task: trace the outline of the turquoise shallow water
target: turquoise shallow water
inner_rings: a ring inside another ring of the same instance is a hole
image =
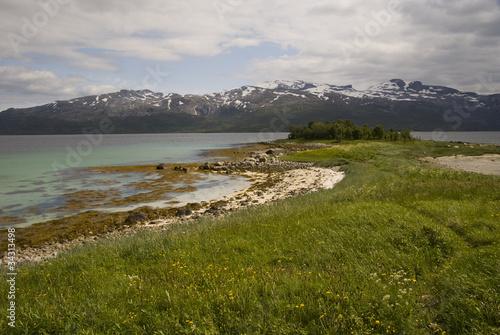
[[[20,227],[61,217],[68,214],[54,209],[64,205],[66,201],[63,195],[73,190],[105,190],[111,187],[118,189],[123,197],[137,193],[135,189],[126,184],[142,180],[145,175],[132,173],[113,175],[113,181],[106,175],[82,173],[83,168],[95,166],[154,164],[161,162],[168,163],[189,163],[204,160],[201,156],[204,150],[233,147],[242,144],[284,138],[288,137],[286,133],[238,133],[236,134],[158,134],[66,135],[0,136],[0,220],[4,225]],[[245,179],[226,176],[212,176],[205,181],[197,182],[198,191],[187,194],[166,194],[165,200],[183,203],[195,201],[208,201],[249,185]],[[18,217],[24,221],[15,224],[7,217]],[[134,206],[123,208],[101,208],[105,210],[128,210]],[[157,202],[149,205],[166,206],[166,202]]]

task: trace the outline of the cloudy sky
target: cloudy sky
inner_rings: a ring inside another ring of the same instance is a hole
[[[126,89],[150,89],[154,91],[203,94],[274,79],[300,80],[341,85],[351,84],[359,90],[395,77],[406,81],[419,80],[427,84],[444,85],[466,91],[477,91],[486,94],[500,92],[500,0],[269,0],[129,0],[2,0],[0,7],[0,111],[10,107],[27,107],[59,100]]]

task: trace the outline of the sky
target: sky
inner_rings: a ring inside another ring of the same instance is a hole
[[[487,94],[500,93],[500,0],[271,0],[128,0],[3,0],[0,4],[0,109],[28,107],[83,96],[113,92],[123,89],[149,89],[156,92],[187,94],[205,94],[271,80],[300,80],[337,85],[352,85],[357,89],[365,89],[374,84],[396,78],[411,81],[418,80],[430,85],[440,85]]]

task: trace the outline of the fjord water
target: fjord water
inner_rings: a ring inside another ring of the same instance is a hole
[[[442,132],[436,131],[434,132],[412,132],[412,135],[423,140],[427,140],[457,142],[477,143],[488,144],[500,144],[500,131],[476,132]]]
[[[96,166],[133,165],[167,163],[189,163],[204,160],[201,156],[204,150],[230,148],[241,144],[285,138],[288,133],[240,133],[224,134],[105,134],[0,136],[0,222],[8,223],[3,227],[12,226],[20,227],[57,218],[65,215],[55,210],[65,204],[64,194],[77,190],[104,190],[110,187],[105,182],[109,175],[83,173],[83,168]],[[224,176],[216,176],[208,181],[195,184],[202,190],[201,194],[179,195],[180,201],[185,199],[203,201],[213,199],[201,199],[197,196],[217,196],[231,193],[237,189],[247,186],[249,182],[241,178],[231,178]],[[144,175],[127,173],[113,176],[113,187],[118,188],[124,197],[138,191],[125,186],[140,179]],[[8,217],[22,218],[24,222],[10,223]]]

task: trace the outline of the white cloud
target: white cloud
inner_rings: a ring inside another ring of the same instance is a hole
[[[243,48],[253,46],[258,46],[261,42],[257,39],[240,38],[236,38],[224,44],[223,45],[225,49],[227,49],[232,47],[236,47]]]
[[[98,95],[113,92],[120,90],[116,87],[112,85],[89,85],[83,87],[79,89],[81,96]]]
[[[83,82],[82,78],[72,77],[68,77],[62,78],[57,76],[54,72],[34,70],[18,66],[12,67],[0,66],[0,91],[14,93],[22,92],[26,94],[36,94],[53,95],[57,93],[64,95],[70,95],[78,93],[75,86]]]
[[[151,0],[138,1],[98,0],[77,1],[69,0],[17,0],[4,3],[0,15],[0,62],[10,61],[22,67],[11,68],[10,83],[0,78],[1,92],[14,91],[29,94],[47,94],[58,91],[61,96],[81,93],[81,85],[109,88],[117,86],[112,82],[91,81],[81,70],[105,72],[119,76],[132,70],[123,67],[120,59],[139,59],[155,63],[174,62],[181,65],[187,56],[214,57],[234,48],[258,47],[270,43],[290,50],[290,54],[280,57],[265,56],[253,59],[238,75],[258,82],[268,79],[300,79],[338,84],[353,84],[359,88],[396,77],[470,90],[478,87],[475,78],[488,74],[500,80],[497,58],[500,53],[500,3],[496,0],[456,1],[434,0],[316,0],[312,2],[293,0],[277,0],[271,1],[195,0],[173,1]],[[43,66],[47,71],[38,72],[31,70],[39,64],[39,58],[50,59]],[[73,69],[77,76],[61,75],[60,67]],[[24,79],[29,74],[35,78],[35,83]],[[43,3],[53,4],[44,8]]]
[[[49,71],[41,71],[23,67],[17,66],[12,67],[0,66],[0,111],[10,107],[28,107],[33,105],[25,102],[29,101],[33,101],[37,103],[46,103],[60,99],[68,99],[80,96],[100,94],[119,90],[116,86],[110,85],[96,85],[94,84],[86,85],[87,81],[81,77],[73,76],[60,77],[56,73]]]
[[[226,28],[220,20],[210,1],[188,1],[167,2],[156,0],[139,2],[107,1],[72,1],[59,7],[51,18],[35,1],[20,0],[11,5],[10,12],[2,11],[0,17],[5,23],[5,32],[12,37],[1,40],[0,58],[13,57],[20,54],[39,53],[53,55],[68,54],[82,48],[100,48],[111,49],[117,54],[122,53],[127,56],[159,60],[161,54],[162,60],[178,59],[181,54],[212,55],[220,51],[218,45],[225,40]],[[158,32],[158,38],[143,38],[144,34],[151,31]],[[49,0],[54,3],[59,0]],[[46,21],[40,19],[46,17]]]

